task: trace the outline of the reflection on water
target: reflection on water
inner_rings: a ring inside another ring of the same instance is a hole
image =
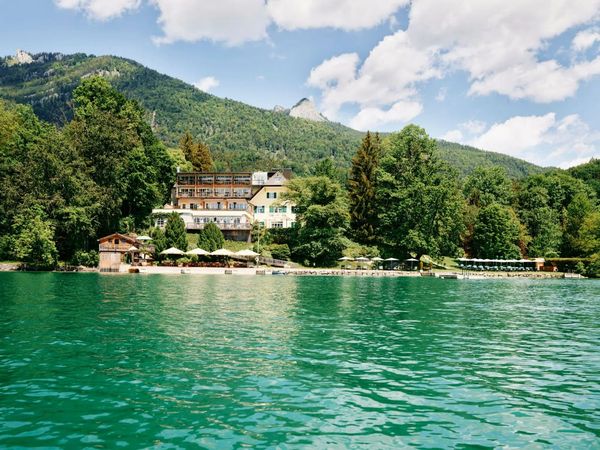
[[[95,274],[0,274],[0,446],[136,448],[141,447],[186,448],[194,444],[206,447],[360,447],[371,448],[479,446],[586,448],[600,447],[600,284],[592,281],[491,280],[469,281],[406,279],[191,276],[102,276]]]

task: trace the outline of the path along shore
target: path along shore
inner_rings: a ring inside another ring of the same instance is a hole
[[[291,268],[282,269],[262,268],[230,268],[180,267],[147,266],[149,267],[137,267],[132,269],[138,269],[140,274],[203,275],[270,275],[309,276],[335,276],[358,277],[373,277],[377,278],[392,277],[432,277],[452,279],[487,279],[510,278],[554,279],[563,278],[584,278],[579,275],[573,274],[542,272],[463,272],[441,271],[425,272],[411,271],[375,270],[358,270]],[[129,273],[130,266],[123,266],[122,272]]]
[[[153,266],[133,267],[123,264],[119,274],[131,273],[130,270],[138,270],[140,274],[187,275],[241,275],[245,276],[256,275],[322,276],[365,277],[383,278],[388,277],[433,277],[451,279],[474,279],[522,278],[537,279],[586,278],[576,274],[553,272],[456,272],[435,270],[431,272],[383,270],[366,270],[291,268],[280,269],[272,268],[225,268],[203,267],[181,267]],[[0,265],[0,271],[20,271],[20,263],[5,263]],[[98,272],[97,269],[82,268],[77,272]],[[104,274],[118,274],[113,272]]]

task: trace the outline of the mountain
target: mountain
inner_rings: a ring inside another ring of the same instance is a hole
[[[592,188],[596,193],[599,200],[600,198],[600,159],[593,159],[586,163],[568,169],[569,174],[578,179],[582,180]]]
[[[115,87],[129,97],[137,100],[148,112],[148,119],[159,138],[170,146],[175,147],[186,129],[210,146],[219,169],[239,170],[268,169],[274,167],[290,167],[297,174],[309,173],[314,164],[321,159],[331,157],[339,168],[347,169],[364,133],[324,119],[309,100],[303,99],[286,114],[279,111],[261,109],[236,101],[211,95],[179,80],[157,72],[129,59],[112,56],[97,56],[82,54],[64,55],[57,53],[43,53],[32,55],[20,51],[18,55],[0,59],[0,98],[31,105],[38,116],[44,120],[61,125],[72,117],[71,94],[82,78],[94,75],[106,77]],[[504,155],[440,141],[440,154],[464,175],[470,173],[476,165],[503,165],[511,177],[518,178],[544,170],[527,162]],[[296,108],[296,114],[304,117],[294,117],[290,114]],[[309,120],[320,116],[321,121]]]
[[[289,112],[289,116],[313,121],[318,122],[323,122],[328,121],[317,109],[313,102],[307,98],[303,98],[292,107]]]

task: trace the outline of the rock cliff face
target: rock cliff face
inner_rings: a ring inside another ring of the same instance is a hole
[[[32,56],[28,53],[22,50],[17,50],[15,57],[16,63],[19,64],[31,64],[34,60]]]
[[[303,98],[291,108],[289,112],[289,116],[299,118],[301,118],[318,122],[323,122],[328,121],[317,109],[313,102],[307,98]]]

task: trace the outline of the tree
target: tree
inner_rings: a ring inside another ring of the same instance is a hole
[[[318,161],[314,166],[313,170],[311,171],[313,176],[323,176],[328,178],[332,180],[336,180],[338,176],[338,173],[333,163],[332,158],[325,158]]]
[[[503,205],[510,205],[513,197],[513,189],[511,180],[509,179],[506,170],[502,167],[496,166],[494,167],[481,167],[476,169],[467,177],[463,191],[468,204],[478,207],[485,207],[494,202]]]
[[[480,258],[491,258],[512,259],[520,257],[519,241],[520,237],[520,225],[517,217],[512,208],[495,203],[489,205],[480,209],[476,221],[474,229],[473,244],[475,255]]]
[[[214,170],[214,162],[210,150],[207,145],[201,142],[195,143],[189,131],[187,131],[180,140],[179,145],[184,154],[186,159],[190,162],[195,170],[203,172],[209,172]]]
[[[288,183],[288,191],[283,198],[296,204],[297,216],[296,242],[292,252],[295,259],[310,264],[321,266],[329,266],[334,265],[344,249],[344,233],[348,227],[349,217],[346,200],[341,186],[327,177],[316,177],[296,178]]]
[[[163,251],[169,248],[165,234],[162,229],[158,227],[153,227],[150,233],[150,237],[152,238],[152,243],[154,246],[156,255],[160,254]]]
[[[377,225],[376,192],[375,186],[377,170],[381,153],[380,139],[377,133],[373,138],[368,131],[352,161],[352,165],[348,182],[348,190],[350,214],[350,223],[351,231],[356,241],[366,244],[371,244],[376,240],[375,230]]]
[[[54,227],[50,221],[45,218],[42,210],[37,206],[25,212],[21,213],[15,218],[14,227],[14,255],[18,260],[45,268],[52,268],[56,265],[58,253],[54,240]]]
[[[436,141],[430,138],[423,129],[414,125],[409,125],[400,132],[388,136],[383,144],[384,152],[377,175],[376,198],[379,222],[377,230],[383,244],[390,252],[400,256],[413,252],[418,256],[425,254],[433,256],[455,254],[463,227],[462,214],[464,201],[460,192],[456,175],[438,156]]]
[[[177,248],[185,252],[188,246],[185,223],[179,214],[175,212],[169,214],[165,228],[165,235],[167,246]]]
[[[144,223],[152,207],[157,206],[166,199],[175,175],[174,164],[165,147],[159,143],[145,119],[143,110],[137,102],[127,99],[112,87],[108,81],[100,77],[86,78],[74,91],[75,117],[66,129],[68,139],[82,156],[91,178],[98,188],[99,198],[99,233],[113,232],[119,225],[120,216],[132,216],[138,226]]]
[[[210,252],[220,249],[224,247],[225,241],[223,234],[216,224],[212,223],[208,223],[200,233],[198,240],[198,246],[203,249]]]
[[[600,254],[600,211],[595,211],[587,216],[582,224],[579,235],[578,246],[581,250],[581,253],[586,256],[590,256],[594,254]]]

